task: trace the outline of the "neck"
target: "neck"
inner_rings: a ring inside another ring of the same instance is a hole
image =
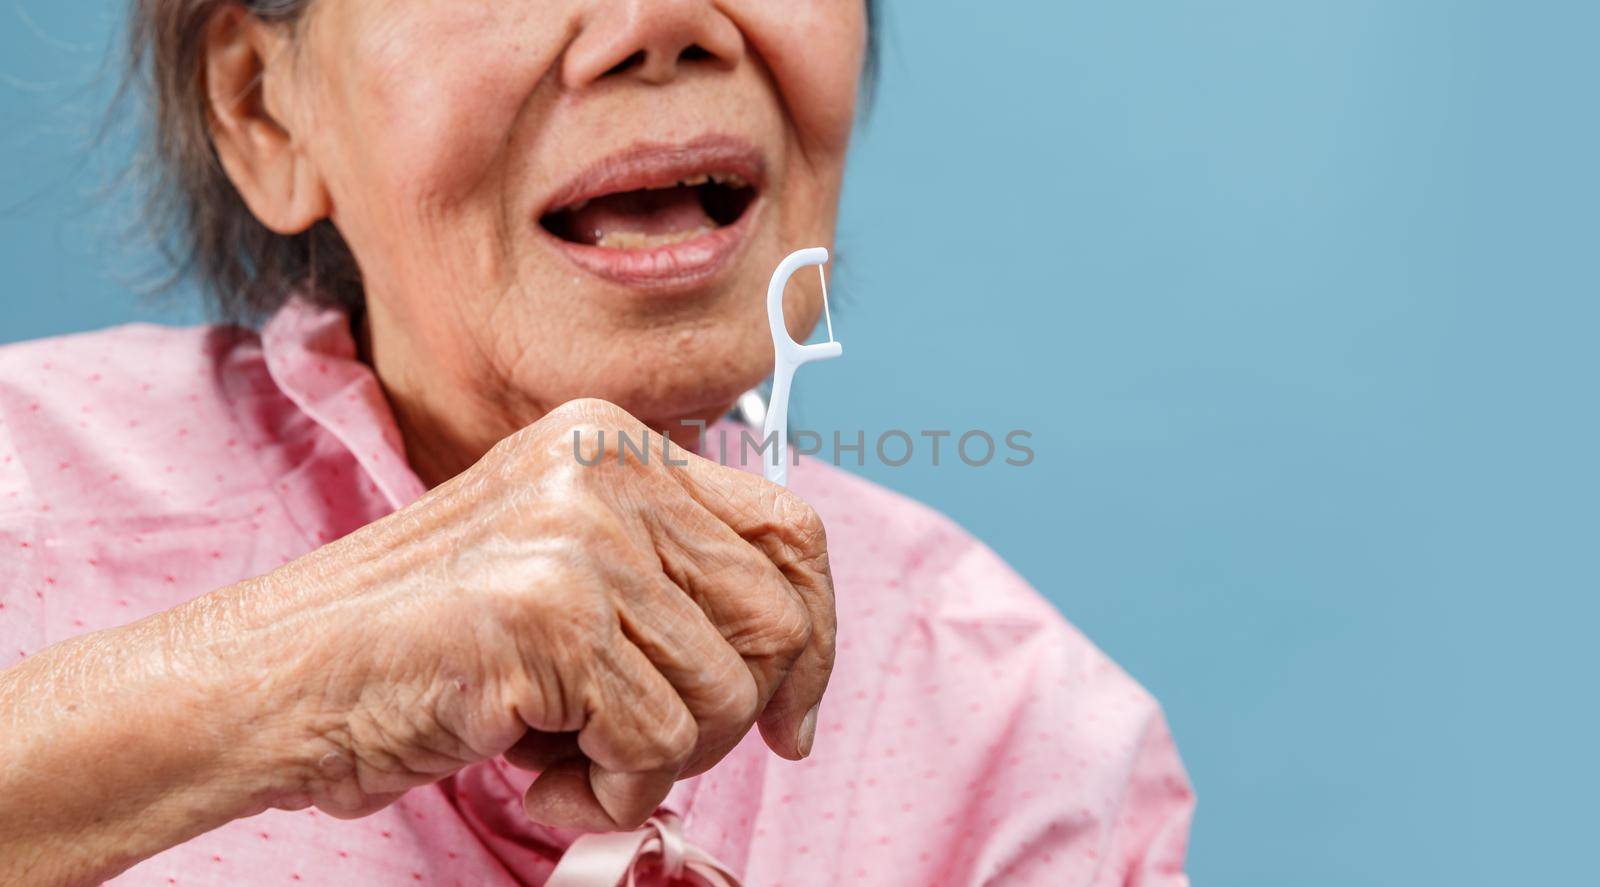
[[[360,359],[372,368],[382,387],[403,442],[407,460],[415,474],[431,489],[466,471],[501,440],[544,416],[552,408],[516,394],[509,383],[472,389],[453,385],[448,373],[418,375],[405,370],[411,362],[387,358],[375,346],[365,312],[353,324]],[[671,438],[675,445],[700,455],[703,442],[699,424],[708,429],[732,407],[728,404],[715,409],[661,419],[638,417],[647,428]],[[493,403],[484,398],[479,390],[499,390],[504,396]]]
[[[410,467],[430,489],[460,474],[482,457],[494,444],[516,430],[515,424],[471,421],[470,417],[493,417],[504,413],[483,403],[468,404],[459,391],[443,389],[450,384],[446,373],[414,373],[413,362],[394,357],[375,345],[368,314],[364,312],[353,323],[360,361],[371,367],[382,388],[399,432]],[[438,408],[439,403],[451,407],[447,412]]]

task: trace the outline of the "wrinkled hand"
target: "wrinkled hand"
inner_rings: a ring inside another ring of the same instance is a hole
[[[472,468],[407,508],[256,581],[253,593],[293,603],[257,633],[267,638],[260,688],[284,714],[285,760],[304,774],[290,804],[312,804],[340,816],[357,816],[380,809],[404,791],[496,755],[541,773],[525,797],[528,814],[545,824],[595,830],[634,828],[656,809],[676,780],[705,771],[729,752],[756,722],[772,750],[791,760],[808,754],[834,655],[834,606],[824,530],[815,512],[785,489],[673,448],[665,465],[662,436],[654,433],[647,465],[631,450],[619,460],[618,431],[638,443],[646,428],[616,406],[593,400],[570,403],[498,445]],[[574,449],[577,432],[587,462],[581,464]]]

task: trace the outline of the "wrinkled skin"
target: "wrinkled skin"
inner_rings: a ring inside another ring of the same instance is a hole
[[[318,0],[294,34],[219,16],[208,66],[220,158],[258,218],[289,233],[331,217],[360,262],[367,291],[369,354],[403,426],[411,462],[427,480],[439,481],[463,469],[496,442],[569,399],[594,396],[617,404],[656,428],[673,428],[681,418],[712,419],[770,372],[772,356],[763,303],[768,277],[784,255],[803,246],[831,246],[865,43],[865,6],[861,0],[538,0],[466,4],[451,0]],[[732,136],[759,149],[768,172],[748,239],[727,267],[685,292],[648,294],[586,272],[561,253],[536,223],[547,201],[594,163],[640,143],[678,145],[709,135]],[[786,313],[801,340],[821,316],[820,285],[804,274],[793,285]]]
[[[501,443],[474,467],[408,509],[259,582],[267,595],[302,597],[296,613],[324,626],[314,639],[290,631],[284,641],[304,644],[285,687],[318,686],[304,760],[319,763],[306,779],[306,800],[339,815],[357,815],[377,809],[405,790],[503,752],[515,763],[542,771],[528,798],[529,813],[541,820],[603,830],[636,825],[652,812],[676,779],[701,772],[729,752],[758,717],[773,749],[792,759],[807,754],[833,657],[833,603],[823,528],[809,507],[785,490],[671,447],[646,464],[617,447],[619,430],[639,441],[646,429],[618,408],[600,401],[576,401]],[[324,570],[341,574],[335,598],[305,601],[305,576]],[[574,433],[583,443],[584,463],[573,458]]]
[[[470,4],[447,0],[315,0],[302,22],[273,25],[226,4],[207,21],[203,59],[213,142],[225,172],[261,223],[289,235],[331,218],[363,269],[368,306],[355,332],[391,403],[413,466],[433,490],[412,506],[281,568],[132,625],[58,643],[0,675],[0,883],[92,883],[225,822],[270,808],[315,805],[341,817],[371,813],[407,790],[498,754],[541,773],[525,801],[530,816],[548,824],[589,829],[632,828],[649,815],[675,781],[714,765],[755,724],[770,747],[788,759],[806,755],[833,660],[834,620],[825,536],[814,512],[784,490],[686,454],[689,466],[576,463],[571,432],[664,429],[716,417],[771,369],[761,294],[777,260],[798,246],[830,245],[866,37],[859,0],[547,0]],[[760,151],[766,177],[745,238],[726,264],[690,285],[648,292],[581,269],[536,224],[550,197],[595,160],[641,142],[676,145],[707,135],[730,136]],[[822,310],[814,280],[796,280],[786,308],[793,336],[803,340]]]
[[[613,404],[585,399],[564,406],[499,444],[470,469],[399,512],[274,571],[129,626],[60,643],[0,674],[0,746],[7,751],[0,810],[0,874],[6,883],[90,883],[217,825],[270,808],[317,807],[340,817],[357,817],[385,807],[405,791],[496,755],[541,772],[525,799],[530,816],[545,823],[596,831],[635,827],[664,799],[673,782],[714,765],[758,722],[769,747],[789,759],[808,754],[834,655],[834,607],[824,531],[815,513],[790,492],[655,439],[654,459],[619,450],[619,431],[641,441],[645,426]]]

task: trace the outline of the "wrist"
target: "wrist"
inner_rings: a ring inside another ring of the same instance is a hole
[[[134,723],[144,722],[151,742],[145,753],[151,761],[167,766],[167,787],[185,797],[202,831],[261,812],[270,806],[276,789],[271,777],[270,743],[272,715],[250,677],[255,671],[226,627],[212,622],[197,624],[191,610],[209,606],[209,596],[121,629],[142,638],[116,641],[141,651],[148,679],[123,687],[118,705]]]
[[[265,576],[225,589],[171,612],[165,630],[169,669],[181,686],[174,691],[177,705],[189,712],[206,738],[202,741],[214,776],[228,786],[236,819],[270,808],[301,808],[316,776],[316,763],[330,746],[314,721],[319,708],[299,677],[307,671],[301,666],[309,651],[293,641],[275,604],[282,603],[273,580]]]
[[[314,803],[340,816],[363,815],[426,779],[379,749],[391,721],[373,712],[375,700],[397,704],[380,684],[392,676],[395,662],[411,663],[415,656],[397,656],[380,639],[393,634],[382,629],[399,600],[416,601],[427,583],[415,580],[450,547],[433,532],[424,532],[415,522],[390,520],[371,525],[262,576],[239,583],[173,611],[172,648],[181,652],[202,704],[223,741],[223,764],[259,807],[299,809]]]

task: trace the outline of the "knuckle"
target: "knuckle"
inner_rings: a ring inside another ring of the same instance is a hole
[[[682,706],[675,706],[652,726],[647,735],[647,743],[636,766],[645,771],[666,770],[680,770],[687,764],[694,752],[699,740],[699,729],[692,717]]]
[[[713,681],[714,702],[706,719],[722,724],[744,727],[754,722],[760,711],[759,693],[754,681],[741,659],[728,667]]]
[[[788,551],[789,556],[795,563],[826,572],[827,562],[827,545],[826,530],[821,517],[815,509],[797,495],[787,490],[779,489],[775,505],[777,541]]]
[[[786,595],[783,602],[774,607],[768,621],[766,633],[772,640],[777,655],[795,656],[809,644],[813,631],[809,611],[790,595]]]
[[[643,423],[620,407],[603,400],[586,398],[568,402],[550,412],[537,424],[543,432],[538,446],[532,448],[542,460],[571,467],[575,471],[567,473],[580,481],[608,485],[615,481],[617,475],[637,472],[641,468],[653,467],[662,460],[650,457],[661,445],[659,438]]]
[[[825,527],[819,514],[810,504],[796,494],[786,489],[781,489],[778,498],[778,510],[786,526],[790,527],[797,537],[821,543],[825,542]]]
[[[585,397],[568,401],[550,411],[544,418],[559,426],[570,427],[593,423],[617,428],[620,422],[630,422],[634,421],[631,415],[617,405],[599,398]]]

